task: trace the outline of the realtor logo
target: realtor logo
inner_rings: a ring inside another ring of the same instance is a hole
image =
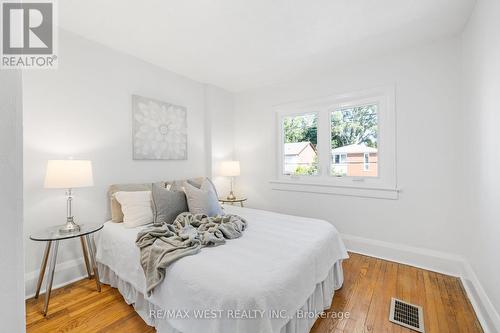
[[[54,3],[50,2],[36,2],[30,3],[22,2],[3,2],[1,15],[2,19],[2,55],[1,68],[55,68],[57,60],[54,50],[54,26]]]

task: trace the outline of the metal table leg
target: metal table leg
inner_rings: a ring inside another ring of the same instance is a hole
[[[55,266],[56,266],[57,255],[59,242],[57,239],[54,243],[51,255],[50,256],[50,264],[49,273],[46,284],[45,301],[44,311],[43,312],[44,316],[46,316],[48,312],[48,308],[50,297],[53,282]]]
[[[97,289],[100,293],[101,287],[99,277],[97,265],[94,248],[91,240],[89,236],[90,235],[85,235],[85,236],[87,243],[87,247],[89,251],[90,255],[90,260],[91,260],[94,273],[94,277],[96,281],[96,285]]]
[[[44,255],[41,266],[38,279],[36,292],[34,298],[36,299],[38,298],[41,287],[45,273],[47,263],[51,245],[53,241],[48,241],[46,244]]]
[[[88,279],[92,279],[91,271],[90,268],[88,255],[86,243],[83,236],[81,236],[80,239],[83,252],[84,259],[88,276]]]

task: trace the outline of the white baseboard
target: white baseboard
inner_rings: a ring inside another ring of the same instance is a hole
[[[465,262],[466,276],[461,277],[463,285],[476,312],[485,332],[500,332],[500,317],[495,308],[481,284],[471,265],[467,262]]]
[[[55,271],[53,283],[53,289],[59,288],[71,283],[85,278],[87,274],[83,258],[79,258],[57,264]],[[35,294],[39,274],[39,270],[25,273],[25,299],[32,298]],[[40,294],[44,293],[46,289],[46,284],[48,272],[48,267],[47,267],[41,289]]]
[[[353,252],[400,263],[457,277],[461,279],[467,294],[485,333],[492,332],[500,332],[500,317],[498,313],[486,293],[469,263],[463,257],[438,251],[375,240],[343,234],[342,237],[348,250]]]
[[[449,275],[458,277],[464,275],[464,259],[459,256],[437,251],[400,244],[392,243],[343,234],[342,237],[346,246],[350,251],[404,264]]]

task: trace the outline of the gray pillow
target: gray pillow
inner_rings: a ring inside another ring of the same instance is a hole
[[[170,180],[165,182],[165,187],[169,185],[173,188],[177,190],[181,190],[184,186],[185,182],[187,182],[197,188],[200,188],[202,183],[207,178],[203,177],[196,177],[198,178],[194,178],[179,180]]]
[[[214,185],[209,179],[205,179],[202,184],[200,188],[197,188],[189,183],[190,182],[185,182],[184,187],[188,203],[189,211],[194,214],[203,214],[209,216],[225,215],[218,200],[217,192]]]
[[[153,184],[152,188],[153,210],[153,220],[154,224],[171,224],[180,213],[187,212],[188,208],[185,193],[182,191],[168,190],[158,184]]]

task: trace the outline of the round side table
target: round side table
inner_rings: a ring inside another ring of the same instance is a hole
[[[48,260],[50,255],[50,261],[49,270],[46,282],[45,303],[43,313],[45,317],[48,312],[48,308],[56,264],[59,241],[67,239],[80,238],[85,263],[88,276],[89,279],[92,279],[90,264],[92,265],[95,281],[96,281],[97,291],[101,292],[99,277],[95,255],[95,251],[93,243],[90,236],[103,228],[103,224],[91,225],[79,224],[81,230],[69,233],[60,233],[59,230],[60,226],[48,228],[39,232],[32,234],[29,238],[34,241],[38,241],[47,242],[40,270],[35,297],[38,298],[41,286],[43,281]],[[91,262],[89,263],[89,253]]]
[[[223,198],[219,198],[219,202],[223,203],[221,204],[227,203],[231,203],[229,204],[234,205],[234,203],[239,203],[241,207],[244,207],[244,202],[248,199],[246,198],[240,198],[232,199]]]

